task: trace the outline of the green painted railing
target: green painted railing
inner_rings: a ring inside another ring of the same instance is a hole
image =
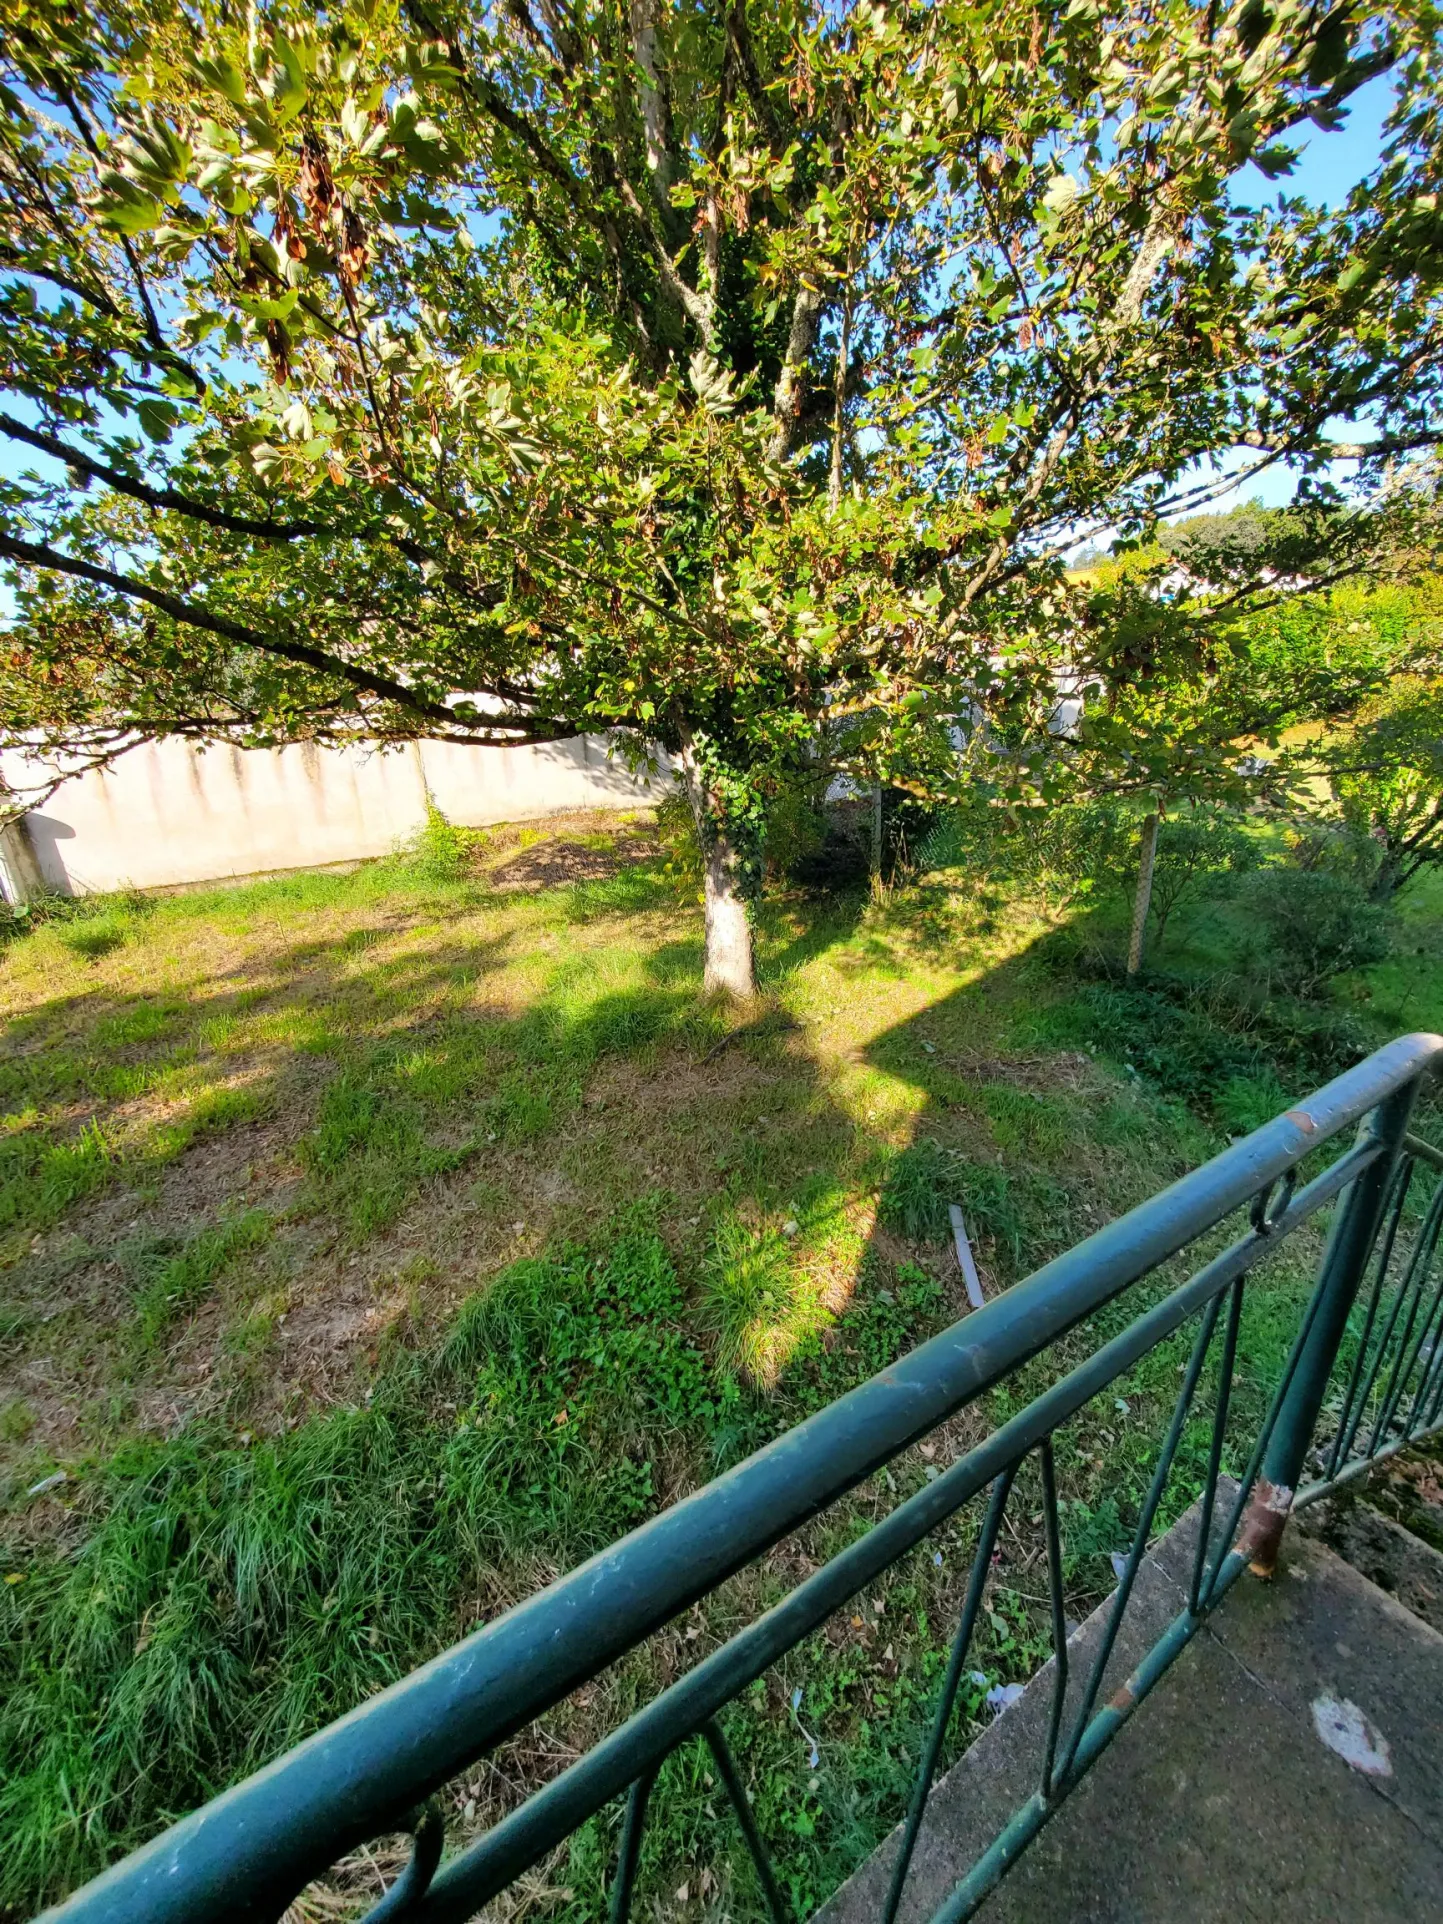
[[[1020,1466],[1038,1458],[1055,1664],[1053,1707],[1034,1792],[935,1914],[934,1924],[968,1918],[1078,1782],[1244,1568],[1270,1569],[1288,1514],[1443,1421],[1443,1283],[1431,1280],[1443,1213],[1443,1156],[1409,1132],[1419,1086],[1443,1057],[1443,1038],[1416,1034],[1397,1041],[541,1592],[186,1819],[46,1914],[69,1923],[274,1920],[308,1883],[372,1838],[402,1830],[415,1839],[409,1863],[368,1918],[451,1924],[470,1918],[616,1798],[627,1800],[608,1908],[618,1924],[630,1914],[650,1796],[662,1763],[682,1745],[707,1744],[755,1865],[760,1902],[775,1920],[787,1915],[778,1880],[717,1717],[743,1690],[962,1507],[985,1497],[986,1509],[954,1640],[921,1756],[884,1919],[895,1918],[983,1600],[993,1552]],[[434,1794],[460,1773],[610,1667],[656,1630],[1069,1333],[1075,1354],[1087,1319],[1244,1209],[1243,1232],[961,1457],[475,1841],[443,1863],[444,1826]],[[1069,1720],[1061,1532],[1053,1459],[1054,1432],[1177,1330],[1196,1324],[1196,1339],[1080,1702]],[[1338,1198],[1320,1269],[1237,1487],[1221,1482],[1238,1337],[1249,1273],[1289,1235]],[[1211,1438],[1188,1603],[1129,1679],[1099,1710],[1099,1691],[1183,1434],[1206,1376],[1213,1388]],[[1319,1150],[1357,1123],[1356,1141],[1328,1163]]]

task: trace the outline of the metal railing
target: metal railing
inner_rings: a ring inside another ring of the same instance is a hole
[[[402,1830],[414,1838],[410,1862],[367,1918],[449,1924],[470,1918],[616,1798],[627,1799],[607,1905],[616,1924],[630,1916],[650,1798],[663,1762],[683,1745],[703,1741],[738,1818],[766,1913],[787,1916],[779,1881],[718,1717],[753,1682],[926,1537],[990,1490],[957,1627],[917,1771],[883,1918],[895,1918],[987,1588],[993,1551],[1021,1466],[1038,1459],[1055,1672],[1052,1709],[1034,1792],[935,1913],[934,1924],[968,1918],[1078,1782],[1245,1568],[1270,1571],[1288,1514],[1443,1421],[1443,1283],[1431,1280],[1443,1214],[1443,1155],[1409,1133],[1416,1094],[1443,1054],[1443,1038],[1403,1037],[542,1591],[187,1818],[45,1915],[75,1924],[203,1919],[212,1924],[277,1918],[303,1888],[368,1840]],[[1243,1209],[1246,1228],[1033,1399],[444,1865],[444,1826],[435,1792],[610,1667],[659,1628]],[[1077,1710],[1068,1718],[1068,1633],[1053,1435],[1172,1334],[1195,1322],[1198,1330]],[[1216,1351],[1210,1434],[1188,1601],[1119,1692],[1096,1704],[1181,1441]],[[1235,1488],[1222,1475],[1245,1291],[1252,1268],[1339,1196],[1320,1267]],[[1320,1148],[1358,1122],[1353,1145],[1320,1168]]]

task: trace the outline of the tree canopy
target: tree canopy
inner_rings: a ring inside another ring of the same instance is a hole
[[[1416,513],[1420,490],[1368,488],[1441,438],[1438,21],[1422,3],[1361,12],[1283,0],[853,5],[646,0],[361,0],[320,13],[288,0],[139,0],[125,8],[15,0],[0,66],[0,364],[10,458],[0,485],[0,556],[11,565],[18,613],[0,672],[0,731],[71,766],[164,732],[204,740],[540,740],[600,728],[680,757],[708,853],[708,905],[737,955],[715,978],[741,988],[751,971],[736,913],[775,781],[822,747],[837,767],[940,789],[957,778],[944,723],[967,714],[1011,747],[1003,782],[1037,783],[1061,677],[1118,701],[1204,659],[1218,614],[1278,599],[1279,570],[1244,554],[1207,603],[1160,619],[1068,583],[1064,554],[1105,527],[1138,536],[1229,486],[1207,464],[1293,460],[1305,482],[1288,583],[1350,572]],[[1298,135],[1339,125],[1359,87],[1387,73],[1396,91],[1382,160],[1339,208],[1322,210],[1285,191]],[[1266,207],[1235,205],[1228,181],[1248,164],[1283,184]],[[1341,453],[1356,464],[1363,504],[1341,502],[1326,477]]]

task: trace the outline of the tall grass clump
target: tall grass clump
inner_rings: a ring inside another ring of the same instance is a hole
[[[757,1227],[730,1213],[718,1225],[706,1266],[704,1281],[704,1312],[722,1370],[769,1391],[802,1344],[832,1320],[807,1277],[796,1267],[792,1245],[776,1227]]]
[[[444,1347],[393,1355],[362,1406],[329,1413],[249,1447],[207,1430],[125,1450],[96,1478],[90,1531],[77,1550],[27,1552],[0,1544],[0,1906],[27,1915],[169,1821],[400,1675],[469,1627],[460,1612],[486,1571],[490,1593],[535,1587],[535,1559],[565,1567],[622,1533],[653,1508],[658,1487],[693,1468],[725,1393],[681,1321],[681,1288],[654,1228],[633,1219],[619,1224],[600,1255],[581,1250],[516,1265],[461,1312]],[[192,1247],[188,1275],[206,1267]]]

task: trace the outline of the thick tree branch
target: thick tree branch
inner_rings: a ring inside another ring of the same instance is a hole
[[[59,439],[0,412],[0,433],[61,461],[77,472],[103,482],[107,487],[154,508],[173,511],[225,531],[266,540],[287,541],[334,532],[321,523],[308,521],[281,521],[236,515],[171,488],[156,488],[103,463]]]
[[[91,582],[150,605],[183,624],[346,681],[359,691],[399,704],[420,717],[454,724],[456,719],[449,708],[420,696],[399,682],[307,644],[264,633],[141,580],[43,545],[23,541],[0,531],[0,555],[28,567],[58,572]]]
[[[668,195],[675,175],[676,157],[669,72],[662,55],[658,37],[659,11],[658,0],[630,0],[629,12],[633,55],[641,76],[640,107],[646,141],[647,161],[653,196],[664,221],[674,218]]]
[[[824,301],[823,293],[804,279],[794,298],[786,355],[774,390],[773,405],[774,425],[770,451],[773,461],[783,462],[790,451],[794,429],[801,407],[808,363]]]
[[[1353,442],[1337,442],[1318,436],[1269,436],[1251,429],[1238,436],[1238,445],[1266,451],[1280,459],[1308,452],[1317,452],[1331,459],[1359,460],[1384,458],[1443,445],[1443,427],[1436,429],[1421,429],[1410,433],[1377,437],[1373,441]]]

